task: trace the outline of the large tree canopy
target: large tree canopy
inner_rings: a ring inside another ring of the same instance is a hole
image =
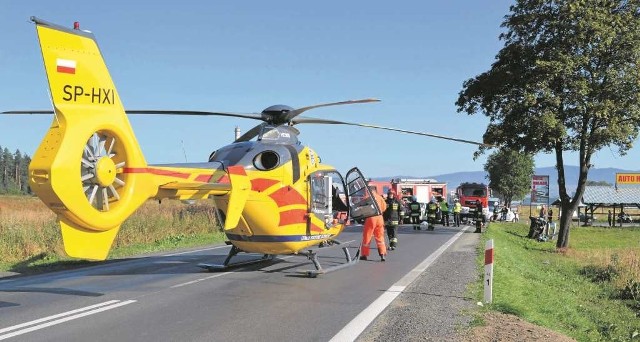
[[[503,201],[508,208],[513,199],[522,199],[531,189],[531,178],[534,172],[534,165],[533,156],[506,149],[501,149],[490,155],[484,167],[485,171],[487,171],[491,189],[499,193],[502,197]]]
[[[544,152],[555,152],[562,212],[558,247],[567,247],[571,216],[584,192],[592,155],[603,147],[615,145],[619,153],[624,154],[630,149],[638,135],[640,122],[640,0],[517,0],[502,24],[508,30],[499,37],[505,42],[490,70],[465,82],[457,102],[458,110],[470,114],[483,113],[491,119],[483,138],[487,143],[529,153]],[[573,197],[569,196],[565,184],[563,151],[578,151],[580,170],[578,185]]]

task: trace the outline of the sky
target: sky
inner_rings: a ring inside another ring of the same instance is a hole
[[[28,20],[32,16],[69,27],[77,20],[82,28],[94,32],[125,109],[196,110],[257,113],[274,104],[285,104],[295,108],[322,103],[365,98],[378,98],[382,102],[321,108],[305,112],[306,116],[392,127],[480,141],[488,123],[486,116],[457,113],[456,101],[464,81],[488,70],[503,44],[498,37],[503,30],[500,26],[513,1],[502,0],[480,1],[262,1],[99,1],[0,1],[0,111],[51,109],[46,80],[34,25]],[[417,177],[483,169],[487,155],[472,159],[477,146],[432,138],[350,126],[301,124],[299,139],[317,152],[323,162],[344,173],[353,166],[359,167],[366,177],[404,175]],[[129,116],[147,162],[151,164],[206,161],[211,152],[232,142],[236,125],[243,133],[260,122],[248,119],[219,117]],[[53,119],[47,115],[0,115],[0,146],[33,155]],[[639,170],[640,150],[634,148],[624,157],[618,156],[615,150],[606,148],[593,157],[593,166]],[[537,167],[554,166],[554,155],[538,154],[535,159]],[[576,154],[565,154],[567,165],[578,165]]]

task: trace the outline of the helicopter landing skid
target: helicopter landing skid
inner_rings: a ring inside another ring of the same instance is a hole
[[[257,258],[239,262],[234,263],[230,263],[231,258],[243,251],[233,245],[223,264],[215,264],[201,263],[196,266],[209,270],[207,271],[221,271],[236,267],[241,266],[258,263],[271,260],[274,258],[274,255],[268,254],[264,254],[261,258]]]
[[[307,252],[302,252],[298,254],[307,256],[313,263],[316,269],[314,270],[306,270],[301,272],[309,277],[314,278],[321,274],[325,274],[331,272],[344,268],[355,265],[359,259],[360,250],[359,247],[354,257],[351,257],[349,250],[349,246],[341,247],[344,253],[346,259],[345,263],[326,268],[323,268],[318,259],[317,251],[310,250]],[[332,244],[323,248],[331,247],[336,245],[340,245],[341,243],[335,240],[332,240]]]

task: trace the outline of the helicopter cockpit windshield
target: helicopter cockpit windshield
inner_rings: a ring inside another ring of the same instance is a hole
[[[266,143],[285,144],[290,144],[294,145],[299,143],[297,136],[300,132],[298,130],[292,127],[288,126],[274,126],[266,125],[262,130],[258,138],[260,140]]]

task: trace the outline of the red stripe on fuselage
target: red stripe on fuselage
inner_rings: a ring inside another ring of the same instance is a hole
[[[305,223],[307,214],[306,210],[297,209],[290,210],[284,211],[280,213],[280,217],[279,226],[283,226],[292,224]]]
[[[214,175],[203,174],[198,176],[195,179],[195,181],[201,182],[208,183],[213,176]]]
[[[324,229],[312,223],[311,224],[310,230],[314,232],[324,232]]]
[[[123,173],[148,173],[158,175],[169,176],[179,178],[187,179],[192,175],[188,173],[164,170],[162,169],[146,168],[123,168]]]
[[[241,166],[230,166],[227,168],[229,174],[240,175],[246,176],[247,175],[245,169]]]
[[[280,207],[288,205],[292,205],[296,204],[305,205],[307,204],[306,200],[303,196],[290,186],[286,186],[277,190],[269,196],[275,201],[277,206]]]
[[[261,178],[257,179],[253,179],[251,180],[252,190],[253,191],[261,192],[274,185],[275,184],[279,183],[279,181],[268,179],[264,179]]]

